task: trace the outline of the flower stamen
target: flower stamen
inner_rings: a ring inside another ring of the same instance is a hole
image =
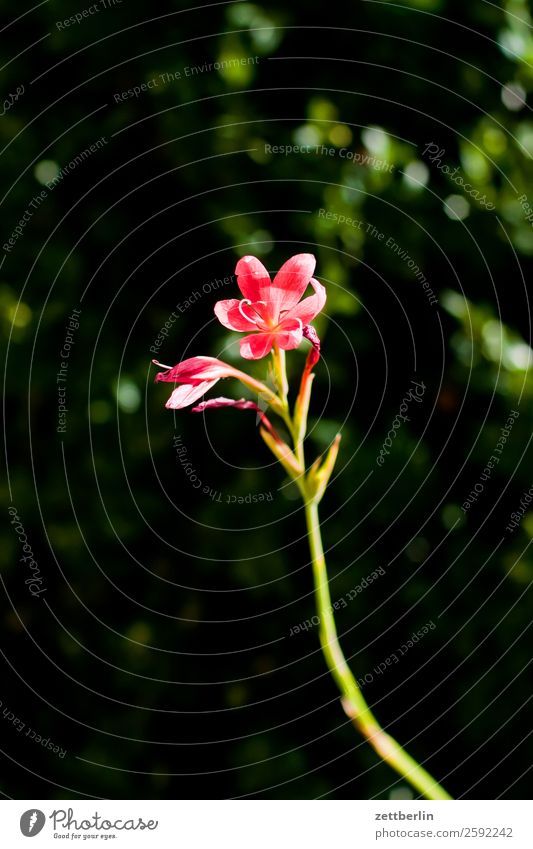
[[[238,306],[240,314],[247,320],[257,325],[260,320],[262,320],[262,316],[256,308],[256,305],[262,305],[267,306],[267,302],[262,300],[254,302],[248,299],[243,299],[239,302],[239,306]],[[255,313],[253,317],[246,315],[243,309],[243,305],[250,305]]]
[[[252,301],[248,299],[244,299],[239,302],[238,308],[240,313],[244,319],[251,322],[255,324],[257,323],[257,319],[253,317],[246,315],[243,309],[243,305],[252,305]]]

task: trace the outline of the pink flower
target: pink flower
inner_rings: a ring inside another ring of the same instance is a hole
[[[224,362],[212,357],[198,356],[184,360],[173,367],[164,365],[155,360],[151,361],[165,370],[156,374],[155,382],[170,382],[180,384],[172,393],[165,406],[170,409],[180,409],[188,406],[196,401],[217,383],[219,379],[230,377],[235,378],[276,408],[281,404],[270,388],[261,382]],[[245,409],[254,402],[245,402],[243,398],[241,402],[230,402],[237,406],[247,405]],[[226,404],[217,404],[209,402],[208,406],[221,406],[229,404],[229,398]]]
[[[172,393],[165,406],[170,409],[180,409],[190,405],[203,395],[222,378],[240,376],[240,372],[227,364],[215,358],[203,356],[199,356],[185,360],[173,367],[167,367],[153,359],[153,363],[168,370],[156,374],[155,381],[173,382],[181,384]]]
[[[274,346],[287,350],[297,348],[302,341],[304,326],[309,324],[322,309],[326,300],[325,288],[312,276],[315,266],[315,257],[310,254],[298,254],[289,259],[278,272],[272,282],[266,269],[256,257],[246,256],[240,259],[236,267],[237,283],[245,299],[220,300],[215,306],[215,313],[221,323],[230,330],[241,332],[252,331],[240,341],[240,354],[247,359],[258,359],[267,355]],[[310,283],[316,294],[301,300],[302,296]]]

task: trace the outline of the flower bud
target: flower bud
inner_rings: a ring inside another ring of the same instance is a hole
[[[305,483],[308,498],[318,504],[323,495],[333,470],[338,453],[341,438],[341,434],[337,434],[324,459],[320,457],[314,462],[309,471],[306,478]]]

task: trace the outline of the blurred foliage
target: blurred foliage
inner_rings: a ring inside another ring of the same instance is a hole
[[[288,638],[291,628],[314,614],[302,510],[244,414],[222,410],[204,418],[164,411],[165,390],[152,385],[151,347],[174,309],[179,313],[157,357],[168,364],[197,353],[238,359],[236,340],[213,319],[215,300],[237,295],[232,275],[237,257],[258,254],[272,271],[298,250],[317,253],[317,274],[328,287],[328,311],[316,322],[325,351],[315,382],[310,450],[324,449],[341,421],[343,440],[338,472],[322,508],[333,598],[340,598],[380,565],[387,572],[337,615],[343,645],[358,678],[381,662],[431,619],[438,627],[364,692],[383,722],[456,796],[521,798],[528,795],[525,707],[528,688],[532,510],[511,536],[504,529],[531,481],[532,386],[529,287],[533,233],[525,203],[532,203],[533,121],[527,99],[533,85],[533,45],[530,14],[526,2],[456,4],[442,0],[359,2],[328,10],[322,3],[228,3],[194,10],[167,0],[152,8],[119,4],[61,30],[55,23],[77,12],[67,0],[51,0],[14,23],[20,9],[2,2],[4,98],[24,84],[25,92],[1,119],[4,244],[37,193],[47,194],[0,268],[0,314],[7,347],[5,500],[15,503],[47,585],[46,595],[33,600],[26,589],[17,538],[6,520],[1,550],[4,589],[1,700],[24,721],[69,751],[63,760],[5,727],[1,791],[17,798],[76,797],[388,797],[406,790],[347,724],[321,658],[316,629]],[[401,430],[383,469],[375,460],[412,378],[425,381],[425,398]],[[68,365],[66,432],[58,435],[57,380],[71,310],[82,309]],[[498,464],[474,507],[460,509],[488,462],[511,410],[521,411]],[[193,490],[177,460],[173,440],[179,434],[203,487]],[[48,190],[47,184],[102,136],[106,142]],[[488,210],[456,183],[456,174],[496,207]],[[249,493],[273,496],[268,502],[227,503]],[[412,259],[438,299],[431,305]],[[304,361],[299,352],[289,359],[293,379]],[[310,152],[275,153],[280,146],[308,146]],[[423,153],[431,144],[443,151],[439,163]],[[144,84],[138,96],[115,97]]]

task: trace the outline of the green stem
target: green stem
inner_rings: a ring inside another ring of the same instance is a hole
[[[312,500],[306,500],[305,511],[309,542],[313,567],[317,608],[320,621],[320,639],[324,656],[329,669],[342,695],[344,709],[355,726],[373,747],[378,755],[427,798],[433,800],[447,800],[451,799],[447,792],[389,735],[383,730],[369,708],[357,683],[347,663],[339,643],[332,607],[325,559],[322,544],[318,508],[317,504]]]
[[[285,351],[274,344],[272,351],[272,360],[274,380],[278,394],[277,396],[280,406],[276,411],[282,418],[286,426],[293,441],[297,440],[294,423],[289,411],[288,398],[288,381],[286,371],[286,362]]]
[[[284,408],[276,394],[264,383],[255,379],[249,375],[234,368],[230,376],[234,377],[250,389],[255,392],[269,404],[276,413],[282,415]]]
[[[288,391],[288,383],[286,371],[285,351],[274,344],[272,351],[274,374],[279,396],[285,408],[288,409],[288,403],[287,399]]]
[[[313,472],[314,465],[307,476],[305,470],[304,444],[312,379],[312,374],[305,369],[295,407],[294,418],[290,414],[287,398],[288,390],[284,351],[275,346],[272,351],[274,372],[281,408],[278,412],[283,417],[293,440],[296,464],[287,460],[269,433],[262,433],[263,438],[299,487],[304,503],[306,520],[314,577],[316,602],[320,623],[320,641],[327,665],[340,691],[344,710],[355,726],[373,747],[377,754],[425,797],[432,800],[450,800],[450,796],[380,725],[370,709],[347,663],[339,643],[331,601],[326,564],[323,550],[318,509],[318,502],[332,470],[338,448],[339,435],[323,464]],[[317,487],[317,476],[325,475],[323,485]],[[294,456],[286,446],[293,461]]]

